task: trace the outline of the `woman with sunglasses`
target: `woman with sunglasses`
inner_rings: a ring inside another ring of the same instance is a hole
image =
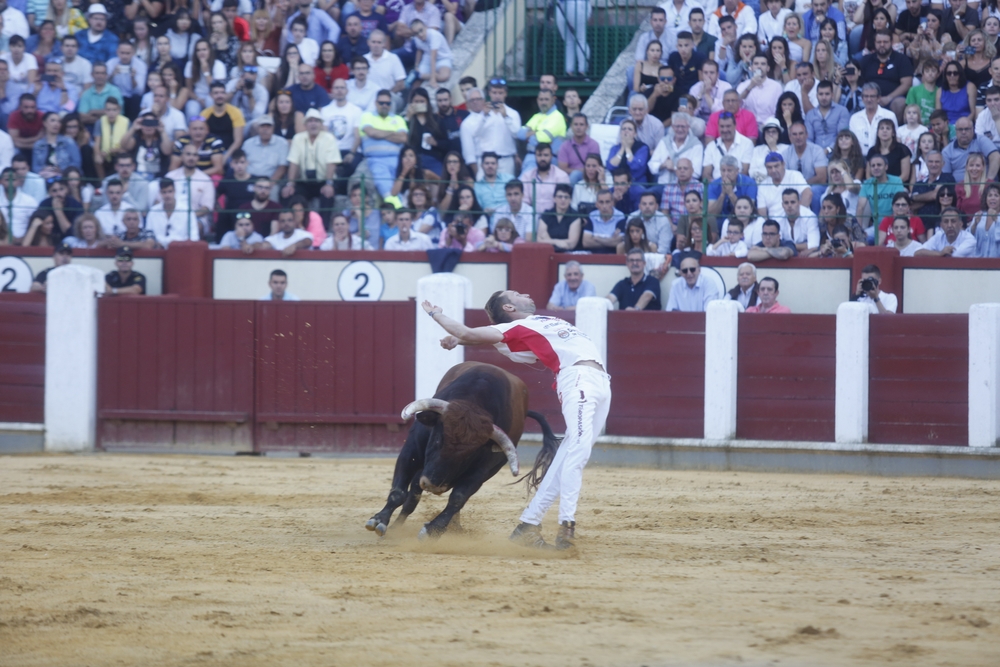
[[[952,61],[946,65],[939,81],[935,107],[939,109],[943,109],[948,115],[949,124],[953,127],[959,118],[967,116],[974,122],[976,106],[976,88],[972,83],[967,81],[963,68],[956,62]]]
[[[912,214],[910,205],[911,201],[909,195],[905,192],[898,192],[892,198],[892,214],[884,217],[879,223],[877,231],[877,245],[887,245],[892,237],[891,227],[895,218],[902,217],[906,218],[910,227],[912,236],[921,241],[927,240],[925,225],[920,217]]]
[[[935,209],[933,213],[925,213],[922,208],[921,211],[925,214],[921,217],[924,221],[928,239],[934,236],[937,230],[940,226],[940,212],[950,207],[956,207],[957,196],[956,195],[956,186],[950,185],[942,185],[937,191],[935,202]]]
[[[652,89],[659,81],[659,70],[661,66],[662,50],[662,45],[658,40],[652,40],[646,48],[645,55],[645,59],[635,67],[633,78],[632,87],[633,91],[645,93]]]
[[[462,186],[474,187],[475,181],[464,162],[460,154],[454,151],[450,151],[445,156],[442,182],[439,187],[438,210],[447,212],[452,210],[453,204],[458,201],[458,195]],[[481,210],[480,207],[474,210]],[[478,201],[475,202],[478,207]]]

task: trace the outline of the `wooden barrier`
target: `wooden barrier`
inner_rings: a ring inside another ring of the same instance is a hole
[[[250,302],[228,302],[170,297],[103,299],[99,301],[98,398],[99,442],[104,449],[177,448],[210,451],[253,451],[254,304]]]
[[[44,423],[45,328],[45,295],[39,293],[27,294],[3,293],[0,297],[0,422],[35,423]]]
[[[612,407],[606,430],[611,435],[689,438],[702,438],[704,431],[704,393],[705,313],[682,313],[615,311],[608,314],[608,370],[612,379]]]
[[[836,316],[824,315],[766,315],[746,313],[739,315],[739,329],[737,373],[737,437],[741,439],[833,441],[835,424]]]
[[[396,451],[401,447],[406,434],[400,414],[402,407],[413,400],[415,306],[412,301],[368,304],[316,302],[280,303],[258,302],[256,314],[257,353],[256,390],[256,438],[258,451]]]
[[[902,443],[963,446],[968,444],[968,370],[969,354],[968,317],[964,315],[906,315],[902,316],[874,316],[870,318],[870,361],[869,440],[874,443]]]

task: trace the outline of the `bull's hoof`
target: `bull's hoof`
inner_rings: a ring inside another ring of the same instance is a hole
[[[425,525],[419,532],[417,537],[419,541],[424,542],[428,540],[431,536]]]
[[[383,537],[387,530],[387,525],[376,518],[372,518],[367,522],[365,526],[367,530],[376,532],[377,536]]]

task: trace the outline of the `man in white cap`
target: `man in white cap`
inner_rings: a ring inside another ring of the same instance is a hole
[[[107,11],[104,5],[100,3],[91,4],[87,14],[89,30],[77,34],[79,45],[78,55],[93,63],[106,62],[116,57],[119,40],[117,36],[106,30],[107,24]]]
[[[281,199],[285,201],[297,193],[307,198],[320,197],[320,214],[326,221],[332,212],[334,196],[334,176],[337,165],[341,163],[342,159],[337,140],[333,135],[325,130],[321,112],[317,109],[309,109],[305,116],[306,131],[295,134],[288,155],[288,181],[281,190]]]

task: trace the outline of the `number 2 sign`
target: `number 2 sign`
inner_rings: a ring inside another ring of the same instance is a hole
[[[371,261],[354,261],[347,265],[340,274],[338,281],[338,288],[341,299],[347,301],[379,301],[384,291],[384,279],[382,273]]]
[[[19,257],[13,256],[2,256],[0,259],[0,291],[5,292],[16,292],[25,293],[29,292],[33,279],[33,274],[31,269],[27,263]]]

